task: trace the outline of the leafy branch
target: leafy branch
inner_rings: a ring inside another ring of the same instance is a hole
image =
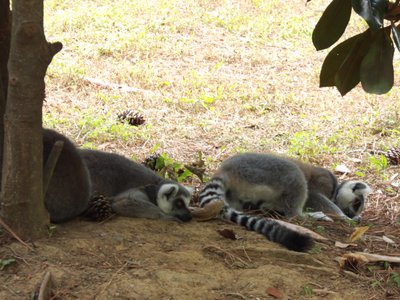
[[[333,0],[325,10],[313,31],[312,40],[314,45],[317,50],[325,49],[335,44],[343,34],[350,20],[352,10],[362,17],[369,26],[367,30],[348,39],[335,46],[328,54],[323,63],[320,74],[320,87],[326,87],[335,86],[343,96],[355,87],[359,82],[367,93],[382,94],[389,92],[393,86],[394,78],[393,64],[394,46],[400,51],[400,34],[398,22],[400,21],[400,0],[393,2],[386,0]]]

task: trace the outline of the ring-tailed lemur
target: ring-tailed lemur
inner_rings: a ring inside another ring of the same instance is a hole
[[[246,210],[255,210],[259,209],[275,211],[287,217],[304,216],[303,209],[308,207],[326,212],[332,212],[340,216],[345,216],[341,209],[349,209],[355,214],[360,213],[361,206],[357,204],[363,202],[366,195],[369,191],[369,187],[365,184],[360,182],[350,182],[344,183],[338,187],[336,177],[328,170],[270,154],[245,153],[234,156],[224,161],[213,177],[205,186],[199,196],[201,208],[212,201],[222,199],[226,204],[222,211],[223,217],[256,232],[263,234],[267,239],[281,244],[292,250],[301,251],[307,250],[312,244],[311,238],[307,235],[298,233],[270,219],[242,214]],[[328,199],[336,195],[337,205]]]
[[[191,191],[187,188],[173,181],[162,178],[158,174],[142,165],[128,159],[120,155],[116,154],[93,150],[79,150],[91,175],[92,187],[92,193],[100,194],[112,199],[111,207],[119,215],[130,217],[140,217],[156,219],[161,218],[178,220],[186,222],[191,220],[192,216],[188,207],[191,197]]]
[[[79,216],[87,207],[91,192],[91,188],[89,172],[80,154],[74,144],[65,136],[53,130],[47,129],[43,129],[43,161],[45,165],[55,141],[63,141],[64,144],[48,186],[44,199],[46,208],[49,213],[51,222],[56,223],[64,222]]]
[[[364,207],[365,202],[368,195],[371,191],[370,187],[365,182],[351,180],[349,181],[345,181],[338,185],[337,180],[333,173],[326,169],[308,164],[302,162],[294,159],[289,159],[299,167],[303,173],[307,183],[308,193],[307,201],[303,207],[303,211],[307,211],[322,212],[340,219],[347,220],[352,219],[356,221],[360,221],[360,215]],[[330,219],[328,216],[324,219]],[[286,159],[281,157],[277,158]]]
[[[45,196],[45,205],[50,215],[51,222],[58,223],[70,220],[80,215],[87,209],[89,200],[95,191],[112,200],[111,207],[117,214],[130,217],[140,217],[156,219],[167,219],[185,221],[191,220],[191,213],[188,208],[191,195],[191,190],[175,182],[164,179],[152,171],[120,155],[92,150],[78,150],[68,138],[53,130],[43,129],[43,145],[44,161],[45,163],[55,142],[63,141],[64,145],[56,165]]]

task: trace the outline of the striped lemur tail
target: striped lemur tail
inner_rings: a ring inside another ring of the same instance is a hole
[[[199,195],[200,203],[200,208],[213,201],[222,200],[226,203],[225,204],[222,210],[222,217],[235,223],[245,227],[249,230],[254,231],[263,235],[269,240],[280,244],[291,250],[303,252],[310,249],[314,243],[313,239],[308,235],[293,230],[274,220],[261,217],[262,216],[252,216],[244,214],[241,212],[237,211],[230,207],[226,200],[226,193],[224,184],[222,180],[218,178],[212,178],[206,185]]]

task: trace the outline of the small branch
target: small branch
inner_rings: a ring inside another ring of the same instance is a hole
[[[96,299],[97,297],[97,295],[99,295],[105,291],[111,284],[115,277],[127,266],[128,262],[124,262],[126,263],[120,267],[111,277],[111,278],[100,291],[95,294],[92,299]]]
[[[53,146],[45,165],[43,172],[43,195],[46,195],[47,190],[51,179],[58,160],[64,145],[64,141],[56,141]]]
[[[0,225],[2,225],[4,229],[8,232],[18,241],[25,246],[30,250],[34,252],[35,250],[20,238],[19,237],[0,217]]]
[[[51,273],[48,271],[47,271],[42,282],[40,287],[38,296],[38,300],[47,300],[51,299],[51,295],[52,281]]]
[[[107,88],[116,89],[120,90],[124,92],[129,92],[138,93],[149,94],[153,95],[157,93],[154,92],[149,90],[146,90],[129,86],[120,84],[110,83],[105,82],[99,79],[88,77],[84,77],[83,79],[88,82],[94,85],[96,85]]]

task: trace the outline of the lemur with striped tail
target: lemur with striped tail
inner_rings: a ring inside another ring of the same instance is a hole
[[[223,218],[243,226],[250,230],[263,234],[268,240],[279,243],[291,250],[300,251],[306,251],[314,244],[310,236],[294,231],[271,219],[243,214],[247,210],[264,210],[273,211],[288,217],[305,216],[304,210],[308,208],[336,215],[341,218],[355,217],[359,215],[363,207],[366,197],[370,190],[367,184],[355,181],[345,182],[338,186],[336,177],[328,170],[286,158],[270,154],[245,153],[234,156],[224,161],[211,179],[200,193],[200,208],[211,202],[222,199],[226,202],[222,212]],[[346,216],[344,212],[348,212],[350,216]]]

